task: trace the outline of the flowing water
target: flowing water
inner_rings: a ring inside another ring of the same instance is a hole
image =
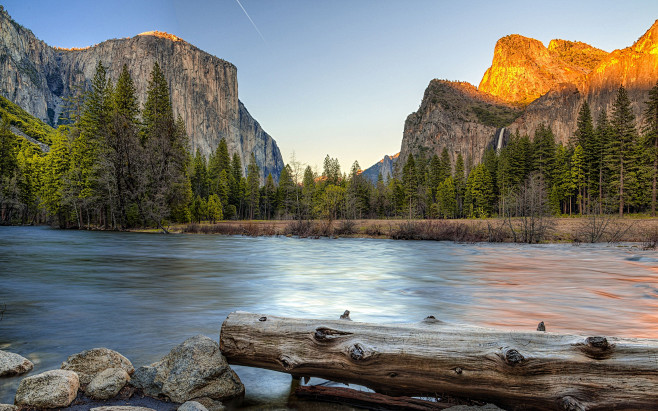
[[[0,349],[19,353],[35,362],[33,374],[58,367],[67,356],[93,347],[107,347],[123,353],[138,367],[158,360],[179,342],[200,333],[217,340],[222,321],[231,311],[240,310],[286,316],[335,319],[348,308],[354,321],[385,322],[417,322],[429,314],[448,322],[473,324],[509,330],[534,330],[540,320],[545,322],[548,331],[584,334],[658,338],[658,254],[628,245],[571,245],[459,244],[448,242],[401,241],[364,239],[305,239],[278,237],[244,237],[65,231],[39,227],[0,227],[0,311],[7,304],[0,323]],[[246,404],[285,404],[290,386],[289,375],[244,367],[235,367],[247,390]],[[11,403],[20,378],[0,378],[0,403]]]

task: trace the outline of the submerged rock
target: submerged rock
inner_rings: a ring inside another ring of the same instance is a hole
[[[26,373],[33,369],[33,363],[27,359],[17,354],[10,352],[0,351],[0,377],[5,377],[19,375]]]
[[[221,401],[212,399],[207,397],[203,397],[199,398],[195,398],[194,401],[200,404],[205,407],[208,411],[222,411],[226,410],[226,408]]]
[[[19,406],[24,406],[40,408],[56,408],[67,407],[76,398],[80,383],[78,376],[75,372],[66,370],[51,370],[37,375],[25,378],[21,381],[17,390],[15,398],[15,404]]]
[[[187,401],[201,397],[207,397],[217,401],[238,396],[244,395],[244,387],[237,375],[229,366],[225,358],[220,352],[218,343],[203,335],[198,335],[187,340],[173,349],[160,361],[149,366],[139,368],[131,381],[131,385],[142,390],[149,396],[165,396],[176,402],[183,403]]]
[[[179,411],[209,411],[205,406],[200,403],[196,401],[188,401],[184,403],[176,410]]]
[[[68,357],[67,361],[62,362],[61,369],[66,370],[74,371],[79,375],[80,383],[85,385],[90,383],[93,378],[99,373],[110,368],[121,368],[126,371],[129,375],[133,374],[135,370],[131,362],[126,357],[115,351],[105,348],[94,348]]]
[[[90,409],[90,411],[157,411],[153,409],[145,407],[127,406],[116,406],[112,405],[114,406],[105,406],[93,408]]]
[[[86,389],[86,394],[93,399],[103,400],[112,398],[117,395],[120,391],[131,378],[123,368],[109,368],[98,373],[90,382]]]

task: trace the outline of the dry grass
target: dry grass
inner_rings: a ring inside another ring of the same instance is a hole
[[[470,242],[513,242],[512,235],[501,219],[422,220],[338,220],[334,221],[322,220],[281,220],[221,221],[214,224],[208,223],[171,226],[171,231],[179,233],[266,236],[286,235],[306,238],[333,237],[382,238]],[[649,248],[655,247],[658,242],[658,218],[611,218],[606,224],[601,220],[594,220],[590,217],[554,218],[552,229],[545,237],[544,242],[638,242]]]

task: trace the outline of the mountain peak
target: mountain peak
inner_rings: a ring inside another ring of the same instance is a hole
[[[478,88],[479,91],[488,93],[510,103],[525,106],[538,98],[560,83],[576,84],[578,80],[597,66],[609,53],[593,47],[585,43],[557,39],[551,40],[547,49],[541,41],[515,34],[500,38],[496,45],[491,67],[486,71]]]
[[[170,40],[174,42],[183,41],[185,41],[184,40],[175,35],[162,31],[155,30],[153,31],[148,31],[138,34],[138,36],[153,36],[161,38],[165,38]]]

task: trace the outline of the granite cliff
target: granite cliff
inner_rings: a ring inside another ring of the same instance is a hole
[[[608,53],[584,43],[553,39],[547,47],[536,40],[517,35],[506,36],[497,42],[491,67],[487,69],[478,88],[467,83],[432,80],[426,90],[418,110],[406,118],[400,156],[405,160],[409,153],[428,156],[439,153],[447,147],[453,161],[458,153],[478,164],[486,147],[497,147],[506,143],[510,134],[518,131],[533,137],[536,128],[542,123],[551,127],[558,142],[567,143],[575,131],[578,112],[583,102],[588,102],[595,118],[601,110],[610,111],[620,84],[627,88],[639,126],[643,121],[643,111],[648,92],[658,79],[658,21],[630,47]]]
[[[11,100],[36,117],[53,126],[57,126],[67,97],[71,96],[75,87],[88,88],[99,60],[106,66],[110,78],[115,82],[123,65],[127,65],[135,83],[140,104],[144,101],[150,73],[155,61],[161,66],[169,84],[172,103],[175,115],[181,115],[185,123],[192,150],[208,155],[215,149],[222,138],[226,139],[229,151],[240,153],[245,170],[252,152],[265,178],[270,172],[276,179],[284,165],[280,151],[275,142],[251,116],[238,97],[237,70],[234,65],[207,53],[173,35],[156,31],[143,33],[131,38],[108,40],[88,48],[66,49],[52,47],[37,38],[32,32],[13,21],[3,8],[0,12],[0,94]]]
[[[384,158],[370,167],[363,171],[362,175],[372,182],[376,184],[378,180],[380,173],[385,184],[393,175],[400,154],[399,152],[395,154],[390,156],[385,154]]]

